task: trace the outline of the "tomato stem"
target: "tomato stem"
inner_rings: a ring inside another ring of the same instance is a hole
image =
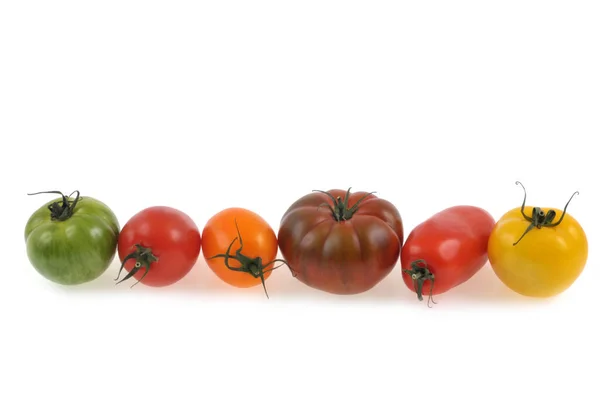
[[[129,273],[121,280],[116,283],[117,285],[126,280],[134,276],[141,268],[145,269],[144,273],[140,279],[130,287],[132,288],[144,278],[149,272],[151,263],[158,262],[158,258],[152,253],[151,249],[143,246],[139,244],[135,244],[136,250],[128,254],[123,260],[116,279],[114,280],[117,281],[118,280],[126,262],[131,259],[135,259],[136,263]]]
[[[238,236],[232,240],[227,249],[226,253],[215,255],[207,259],[223,258],[225,266],[232,271],[248,273],[255,278],[260,278],[265,293],[268,299],[269,297],[265,284],[264,273],[272,271],[284,264],[291,270],[291,268],[285,260],[281,259],[276,259],[264,265],[261,257],[256,257],[252,258],[247,256],[242,253],[243,247],[243,241],[238,226],[237,219],[234,220]],[[230,252],[233,245],[238,239],[240,243],[240,246],[233,255]],[[240,263],[240,267],[235,267],[229,264],[230,259],[236,260]],[[272,266],[277,262],[283,263],[277,266]]]
[[[29,193],[28,195],[48,194],[56,194],[61,195],[62,199],[59,201],[54,202],[47,206],[50,211],[51,220],[58,221],[64,221],[68,219],[73,215],[75,207],[80,199],[80,192],[76,190],[68,196],[59,191],[45,191],[33,193]],[[76,193],[75,199],[71,201],[69,197]]]
[[[437,304],[432,298],[433,286],[434,288],[435,275],[427,268],[427,264],[425,260],[420,259],[411,263],[410,269],[404,269],[403,272],[409,275],[413,281],[413,282],[419,301],[423,301],[423,294],[422,296],[424,282],[428,280],[430,281],[430,286],[428,302],[428,307],[430,307],[430,302]]]
[[[326,195],[333,201],[333,205],[326,203],[319,205],[319,208],[323,206],[328,207],[331,212],[334,219],[339,222],[344,221],[351,219],[358,209],[360,204],[369,196],[376,192],[370,192],[361,197],[353,206],[349,208],[348,205],[350,194],[351,187],[346,192],[345,198],[343,200],[339,195],[336,199],[330,192],[319,190],[313,190],[313,192],[317,192],[322,193]]]
[[[543,227],[557,227],[563,220],[568,206],[574,196],[579,194],[579,192],[575,191],[567,202],[565,206],[562,214],[558,221],[553,222],[556,216],[556,210],[551,209],[546,213],[539,207],[534,207],[531,216],[526,215],[524,211],[527,194],[526,190],[523,184],[516,180],[516,185],[521,185],[524,192],[524,197],[521,209],[521,213],[526,220],[530,223],[519,239],[513,243],[513,246],[517,245],[524,237],[528,233],[535,228],[540,229]]]

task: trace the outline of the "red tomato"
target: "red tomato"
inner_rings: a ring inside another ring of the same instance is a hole
[[[119,283],[133,277],[140,283],[155,287],[166,286],[174,283],[186,276],[195,264],[199,256],[201,248],[201,236],[198,228],[192,219],[186,214],[176,209],[163,206],[158,206],[145,209],[134,215],[124,226],[119,236],[118,251],[122,264],[117,281],[124,267],[128,273]]]
[[[214,215],[206,224],[202,232],[203,250],[203,255],[209,267],[218,277],[229,285],[241,288],[249,288],[262,283],[265,293],[268,297],[265,282],[269,277],[274,269],[286,263],[282,260],[276,259],[278,249],[276,236],[273,230],[261,216],[249,210],[241,208],[228,208]]]
[[[362,192],[351,193],[336,189],[326,192],[318,191],[304,196],[291,205],[282,218],[278,235],[279,245],[283,256],[298,280],[313,288],[335,294],[356,294],[364,292],[374,287],[389,274],[397,262],[404,236],[401,216],[393,204],[370,193]]]
[[[487,247],[488,241],[495,224],[494,218],[486,211],[480,208],[472,206],[453,206],[437,213],[413,229],[407,238],[401,254],[401,264],[403,272],[403,279],[408,288],[417,293],[418,300],[423,300],[423,291],[428,292],[430,301],[433,294],[441,294],[467,281],[479,271],[487,262]]]

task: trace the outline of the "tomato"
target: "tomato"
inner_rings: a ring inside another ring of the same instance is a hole
[[[80,196],[79,191],[75,191],[76,197],[72,199],[57,191],[35,193],[30,195],[49,193],[60,195],[61,199],[48,202],[32,214],[26,223],[25,236],[27,255],[32,265],[42,276],[55,283],[66,285],[76,285],[92,281],[104,273],[110,265],[115,255],[119,230],[119,224],[115,215],[107,205],[92,197]]]
[[[278,234],[279,245],[283,256],[299,281],[313,288],[334,294],[359,294],[371,289],[389,274],[397,262],[404,237],[403,224],[399,211],[392,203],[367,192],[353,192],[334,189],[327,191],[315,191],[300,198],[289,207],[282,217]]]
[[[131,287],[139,283],[154,287],[161,287],[176,283],[189,273],[199,257],[202,242],[198,227],[190,217],[180,210],[165,206],[155,206],[144,209],[133,216],[124,226],[119,237],[118,248],[119,256],[122,263],[116,281],[120,276],[121,272],[124,268],[129,272],[118,284],[132,277],[138,280]]]
[[[567,207],[577,192],[573,193],[563,209],[534,207],[525,205],[527,194],[523,185],[517,181],[523,187],[524,197],[522,205],[507,212],[499,219],[489,239],[488,250],[491,267],[499,278],[507,287],[524,296],[544,298],[558,295],[570,287],[581,274],[587,261],[588,251],[588,241],[584,230],[577,220],[566,212]]]
[[[270,276],[273,270],[286,263],[283,259],[276,259],[278,248],[276,235],[271,227],[261,216],[247,209],[234,207],[223,210],[211,217],[206,224],[202,232],[203,246],[203,255],[210,269],[223,281],[232,286],[240,288],[248,288],[262,284],[268,298],[265,282]]]
[[[487,262],[487,248],[488,240],[495,223],[494,218],[486,210],[474,206],[462,205],[447,208],[435,214],[415,227],[407,238],[401,254],[401,263],[403,279],[407,287],[416,293],[419,300],[423,300],[423,292],[428,292],[428,306],[433,295],[442,294],[467,281],[477,273]]]

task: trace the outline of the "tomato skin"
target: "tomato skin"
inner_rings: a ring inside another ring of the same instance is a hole
[[[517,245],[512,245],[519,239],[530,224],[521,213],[521,208],[517,207],[507,212],[499,219],[489,239],[488,250],[491,267],[500,280],[509,288],[519,294],[530,297],[543,298],[555,296],[565,291],[577,280],[586,265],[588,254],[588,243],[586,235],[582,227],[576,219],[567,213],[559,225],[552,227],[532,228]],[[551,210],[556,211],[556,220],[564,214],[562,210],[554,208],[541,208],[546,214]],[[531,215],[533,211],[533,206],[524,206],[524,214]]]
[[[140,269],[132,276],[142,284],[154,287],[162,287],[176,283],[189,273],[196,263],[200,253],[202,244],[199,229],[192,219],[186,214],[180,210],[165,206],[153,206],[145,209],[135,214],[124,226],[119,237],[118,250],[119,256],[125,270],[130,274],[136,265],[136,259],[129,259],[125,260],[128,255],[136,251],[136,243],[150,249],[153,255],[157,257],[157,261],[150,262],[147,274],[145,274],[145,269]]]
[[[403,279],[407,287],[414,292],[418,290],[410,274],[411,264],[418,260],[424,260],[428,270],[436,277],[431,290],[431,280],[424,280],[422,288],[422,295],[436,295],[444,293],[457,286],[464,283],[474,276],[488,262],[487,251],[488,240],[496,222],[491,214],[482,208],[466,205],[460,205],[447,208],[435,214],[414,228],[407,238],[401,254],[401,265],[403,272]]]
[[[289,207],[282,217],[278,234],[279,246],[282,254],[298,280],[310,287],[333,294],[346,295],[363,293],[373,288],[389,274],[397,263],[404,237],[402,217],[396,207],[388,201],[366,192],[357,192],[351,193],[336,188],[326,192],[314,192],[301,197]],[[347,208],[352,208],[360,199],[364,198],[353,215],[349,219],[337,221],[331,209],[335,209],[334,198],[345,199],[349,194]],[[333,206],[329,210],[323,204]]]
[[[229,250],[232,257],[240,247],[236,222],[243,245],[241,253],[250,258],[260,258],[263,266],[271,264],[263,269],[263,277],[265,281],[271,276],[273,267],[280,265],[273,263],[276,259],[278,249],[276,236],[272,228],[260,215],[247,209],[236,207],[232,207],[223,210],[212,216],[206,223],[202,233],[203,245],[203,255],[209,268],[213,271],[218,278],[229,285],[240,288],[250,288],[258,285],[262,282],[259,276],[254,275],[249,272],[240,272],[229,269],[225,263],[225,259],[221,257],[211,258],[217,255],[225,254],[233,240],[237,238]],[[235,258],[228,258],[229,266],[238,268],[243,265]]]
[[[77,285],[93,281],[102,275],[109,267],[115,256],[119,231],[119,223],[113,211],[104,203],[91,197],[81,196],[74,207],[72,216],[64,221],[52,220],[48,206],[58,201],[54,200],[48,202],[32,214],[26,223],[25,232],[26,249],[29,260],[38,273],[47,279],[55,283],[65,285]]]

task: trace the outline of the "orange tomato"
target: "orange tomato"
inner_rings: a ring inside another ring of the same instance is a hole
[[[266,294],[265,280],[269,278],[273,270],[284,264],[288,264],[283,260],[276,259],[278,244],[274,231],[262,217],[252,211],[242,208],[229,208],[219,212],[209,219],[202,232],[203,254],[209,268],[223,281],[232,286],[240,288],[248,288],[262,284]]]

